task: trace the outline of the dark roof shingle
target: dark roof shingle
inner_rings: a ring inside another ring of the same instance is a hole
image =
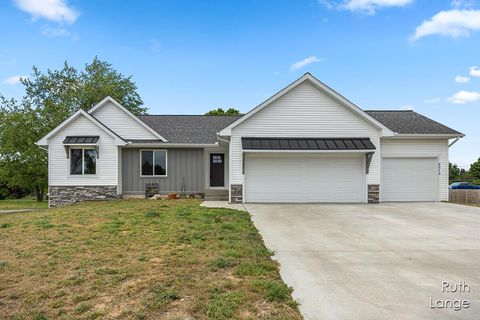
[[[143,115],[138,118],[161,135],[171,143],[214,144],[217,140],[217,133],[241,117],[242,116],[216,116],[194,115]],[[367,110],[366,113],[393,131],[400,134],[434,134],[461,135],[463,134],[411,110]],[[133,143],[157,143],[162,142],[159,140],[132,140]],[[272,141],[272,143],[282,143],[285,141]],[[350,145],[350,141],[344,143]],[[308,144],[311,141],[304,141]]]
[[[143,115],[138,118],[166,139],[170,143],[184,143],[211,144],[217,142],[217,133],[242,116],[216,116],[194,115]]]
[[[366,113],[393,131],[400,134],[442,134],[463,135],[461,133],[411,110],[367,110]]]

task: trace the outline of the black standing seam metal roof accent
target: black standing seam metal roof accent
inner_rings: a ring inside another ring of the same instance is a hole
[[[99,138],[99,136],[66,136],[66,137],[63,142],[65,144],[94,144],[98,142]]]
[[[242,147],[246,150],[376,150],[375,145],[370,140],[370,138],[361,137],[345,138],[274,138],[252,137],[242,137]]]

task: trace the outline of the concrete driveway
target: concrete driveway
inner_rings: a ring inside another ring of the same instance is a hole
[[[285,282],[294,289],[293,296],[300,304],[300,309],[306,319],[480,319],[480,208],[442,203],[390,203],[374,205],[360,204],[356,205],[272,204],[247,204],[246,207],[269,248],[275,251],[275,257],[280,263],[281,275]],[[438,306],[447,304],[459,304],[453,300],[468,300],[471,306],[457,311],[451,308],[430,308],[432,303]],[[443,280],[452,286],[445,286],[442,293]]]

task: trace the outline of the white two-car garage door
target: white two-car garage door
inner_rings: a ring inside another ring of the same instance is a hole
[[[380,187],[381,189],[381,201],[437,201],[437,187],[438,163],[436,158],[382,158],[382,179]]]
[[[245,156],[245,194],[246,202],[366,202],[366,192],[365,155],[361,154],[288,154],[250,153]]]

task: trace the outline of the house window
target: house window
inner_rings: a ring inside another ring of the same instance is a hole
[[[97,153],[95,149],[85,148],[71,148],[70,151],[70,175],[92,175],[96,174],[96,163]]]
[[[221,164],[223,160],[222,159],[222,155],[212,155],[212,163],[214,163]]]
[[[167,150],[141,150],[141,176],[166,176],[167,170]]]

